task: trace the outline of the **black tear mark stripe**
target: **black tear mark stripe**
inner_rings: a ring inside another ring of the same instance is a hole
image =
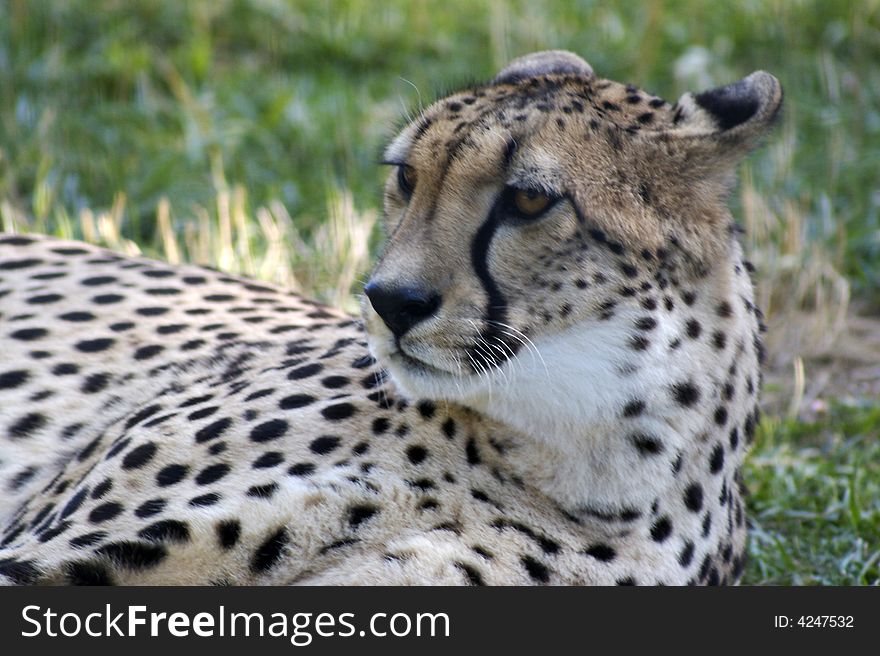
[[[471,244],[471,260],[473,268],[483,287],[487,296],[485,315],[486,328],[480,334],[481,341],[490,344],[501,341],[499,327],[507,319],[507,303],[506,299],[489,271],[488,258],[492,240],[500,224],[501,195],[499,195],[488,216],[476,233]],[[482,348],[470,347],[470,356],[477,362],[482,362],[492,365],[499,365],[508,358],[507,354],[497,353],[487,347]]]

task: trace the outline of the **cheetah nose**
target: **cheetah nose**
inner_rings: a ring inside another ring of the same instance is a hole
[[[399,286],[384,285],[370,280],[364,290],[373,307],[388,327],[398,339],[417,324],[434,314],[441,304],[441,295],[420,287],[403,285]]]

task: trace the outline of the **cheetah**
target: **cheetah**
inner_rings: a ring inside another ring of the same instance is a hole
[[[174,266],[39,235],[0,235],[0,579],[7,584],[319,584],[630,585],[731,584],[739,581],[747,557],[742,462],[758,423],[762,322],[735,224],[726,204],[736,164],[766,135],[783,102],[780,83],[765,72],[670,103],[633,86],[599,78],[583,58],[553,50],[515,59],[487,84],[465,88],[432,104],[400,132],[383,153],[390,172],[384,190],[386,245],[364,290],[362,318],[352,317],[275,287],[195,266]]]

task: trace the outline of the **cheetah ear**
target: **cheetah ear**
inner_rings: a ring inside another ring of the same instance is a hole
[[[749,152],[772,127],[782,105],[783,93],[781,85],[775,77],[763,71],[757,71],[735,83],[696,94],[686,93],[680,98],[675,108],[673,134],[691,140],[691,155],[703,160],[701,153],[712,159],[733,164]]]
[[[594,77],[593,69],[587,62],[577,55],[571,52],[562,50],[550,50],[532,53],[515,59],[508,64],[492,81],[493,84],[514,84],[527,78],[550,74],[561,74],[576,75],[588,78]]]

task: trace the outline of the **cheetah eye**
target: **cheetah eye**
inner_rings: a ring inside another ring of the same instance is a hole
[[[548,196],[533,190],[517,190],[514,194],[513,199],[516,209],[525,216],[534,216],[544,211],[549,205],[551,200]]]
[[[546,212],[557,202],[559,198],[534,189],[522,189],[509,186],[505,191],[507,211],[512,215],[527,220],[534,220]]]
[[[401,191],[407,199],[410,197],[414,190],[417,180],[417,175],[415,170],[412,166],[406,165],[400,165],[398,168],[398,184]]]

